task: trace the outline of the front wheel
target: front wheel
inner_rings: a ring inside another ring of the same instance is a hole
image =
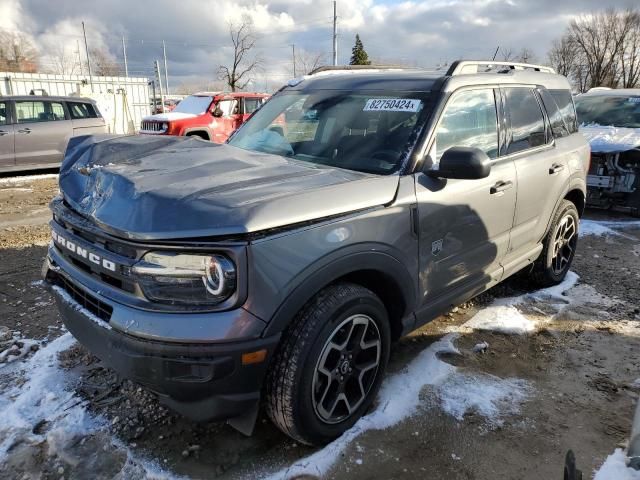
[[[532,275],[534,281],[541,287],[547,287],[559,284],[563,281],[570,268],[574,258],[578,240],[579,215],[575,205],[567,200],[563,200],[554,216],[548,233],[543,242],[543,250],[540,256],[534,263]]]
[[[389,357],[390,331],[386,309],[378,297],[368,289],[355,284],[341,283],[325,288],[306,305],[283,335],[281,345],[274,359],[266,383],[267,413],[275,424],[285,433],[296,440],[308,444],[325,444],[336,438],[352,426],[369,408],[379,387]]]

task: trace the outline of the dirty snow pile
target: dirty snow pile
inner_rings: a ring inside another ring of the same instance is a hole
[[[80,469],[82,461],[87,463],[84,472],[78,473],[78,479],[89,474],[96,461],[109,462],[118,455],[109,456],[108,452],[119,451],[124,455],[125,460],[119,473],[120,478],[171,478],[151,462],[134,458],[132,452],[108,434],[108,421],[88,412],[84,404],[73,391],[74,377],[59,366],[58,354],[70,348],[76,343],[70,333],[66,333],[43,346],[26,360],[0,366],[6,386],[0,392],[0,410],[2,414],[0,425],[0,467],[8,468],[15,459],[17,450],[26,450],[26,458],[35,458],[43,445],[45,456],[63,458]],[[102,450],[101,455],[95,456],[94,449]],[[65,470],[61,463],[58,471]]]
[[[640,472],[626,466],[626,460],[627,458],[622,449],[616,449],[614,453],[609,456],[604,463],[596,473],[594,479],[595,480],[640,480]]]

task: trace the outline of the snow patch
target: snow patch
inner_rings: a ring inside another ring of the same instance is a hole
[[[617,236],[635,240],[635,237],[616,230],[622,230],[630,228],[636,228],[640,227],[640,221],[599,221],[582,219],[580,222],[579,227],[579,236]]]
[[[9,185],[25,183],[38,180],[47,179],[57,179],[59,174],[37,174],[33,175],[20,176],[12,177],[0,178],[0,185]]]
[[[69,306],[81,313],[89,319],[103,328],[110,330],[112,329],[111,325],[107,322],[103,320],[96,316],[88,310],[78,304],[65,290],[58,286],[54,285],[52,288],[61,298],[64,302],[69,304]]]
[[[609,456],[599,470],[595,473],[594,480],[640,480],[640,472],[628,467],[626,463],[627,458],[622,449],[616,449],[614,453]]]
[[[500,333],[518,335],[526,334],[535,330],[536,324],[521,314],[519,310],[513,306],[496,305],[487,307],[480,311],[470,320],[462,326],[476,330],[487,331],[492,331]]]
[[[580,125],[580,133],[589,141],[592,152],[603,153],[617,152],[629,150],[636,148],[640,146],[640,129],[610,126],[603,126],[595,124]]]
[[[382,430],[393,426],[417,412],[421,404],[420,394],[424,387],[433,386],[446,412],[459,419],[468,411],[472,410],[485,417],[488,423],[500,425],[502,416],[506,413],[517,413],[520,402],[527,398],[531,388],[524,380],[506,379],[485,375],[473,376],[459,372],[458,368],[439,359],[439,355],[445,353],[460,353],[452,343],[458,336],[454,334],[449,334],[422,351],[404,370],[385,379],[382,385],[375,410],[362,418],[349,430],[339,438],[315,453],[268,477],[273,480],[294,478],[305,475],[313,475],[324,478],[348,446],[360,435],[370,430]]]

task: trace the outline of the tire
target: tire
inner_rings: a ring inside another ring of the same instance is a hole
[[[578,240],[579,215],[576,206],[568,200],[563,200],[554,216],[549,230],[543,241],[543,250],[538,259],[534,262],[531,277],[537,286],[548,287],[561,283],[569,271],[574,258]],[[560,236],[563,240],[559,243]]]
[[[352,427],[371,405],[379,388],[388,361],[390,345],[390,330],[387,312],[381,300],[370,290],[356,284],[340,283],[328,287],[318,293],[298,314],[292,323],[283,334],[281,342],[270,367],[265,386],[266,410],[273,423],[284,433],[299,442],[311,445],[323,445],[333,440]]]

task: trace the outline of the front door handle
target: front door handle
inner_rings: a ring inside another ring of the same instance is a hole
[[[496,194],[501,193],[512,188],[514,184],[510,181],[505,182],[503,181],[499,181],[493,186],[492,186],[490,190],[490,194]]]
[[[0,136],[8,135],[9,133],[9,132],[2,130],[0,130]]]
[[[564,169],[564,165],[560,164],[553,164],[549,169],[549,175],[552,175],[557,173],[563,170]]]
[[[18,133],[28,134],[31,133],[31,129],[29,128],[26,128],[18,130]]]

